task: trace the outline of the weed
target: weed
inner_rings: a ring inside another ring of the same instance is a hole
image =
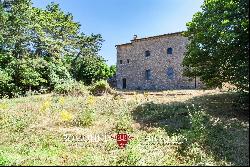
[[[6,166],[10,165],[10,163],[8,159],[0,152],[0,165],[2,166]]]
[[[61,110],[60,117],[61,115],[61,120],[64,122],[71,122],[73,119],[73,115],[69,112],[65,110],[63,110],[62,112]]]
[[[76,117],[74,121],[77,126],[86,127],[93,125],[94,119],[94,110],[90,109],[86,109],[82,111],[76,116]]]
[[[145,96],[140,91],[135,96],[129,93],[123,96],[114,96],[106,95],[97,97],[86,94],[83,96],[60,96],[48,94],[1,100],[0,113],[0,165],[121,165],[150,165],[154,166],[163,165],[249,165],[249,130],[248,113],[246,109],[248,105],[239,105],[242,101],[238,95],[230,92],[224,93],[206,90],[205,92],[197,91],[191,96],[184,93],[174,98],[171,96],[166,96],[154,98],[147,92]],[[63,137],[66,133],[75,136],[88,136],[106,133],[108,138],[100,138],[100,141],[96,142],[88,140],[65,142]],[[116,140],[112,139],[111,136],[120,132],[129,134],[134,138],[128,142],[127,146],[123,149],[119,148]],[[176,94],[179,92],[174,90],[167,93]],[[201,93],[209,93],[213,95],[205,95]]]

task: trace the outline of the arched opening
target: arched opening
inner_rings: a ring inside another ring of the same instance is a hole
[[[167,54],[172,54],[173,50],[172,48],[168,48],[167,50]]]

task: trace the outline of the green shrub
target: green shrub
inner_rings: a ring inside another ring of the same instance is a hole
[[[0,118],[0,123],[1,127],[0,129],[8,129],[12,132],[16,132],[20,133],[24,131],[30,124],[32,120],[31,119],[29,115],[25,113],[22,113],[22,116],[14,115],[8,116],[7,114],[7,116],[3,114],[2,114]],[[24,111],[20,111],[18,112],[22,112]]]
[[[47,69],[45,73],[44,71],[44,74],[47,75],[48,85],[52,90],[58,84],[59,84],[73,80],[70,78],[72,78],[68,70],[65,66],[62,61],[57,61],[53,59],[52,59],[48,61]]]
[[[77,126],[87,127],[93,125],[94,119],[94,110],[88,109],[85,110],[79,113],[77,117],[76,117],[74,121]]]
[[[5,156],[4,157],[0,151],[0,166],[5,166],[9,165],[10,162],[9,161]]]
[[[91,87],[90,88],[90,92],[94,95],[102,95],[106,93],[113,93],[113,90],[112,90],[107,82],[108,81],[102,80],[97,82]]]
[[[127,149],[118,156],[116,161],[114,165],[129,166],[136,166],[138,162],[139,162],[141,158],[141,154],[140,151],[133,149]]]
[[[111,68],[106,64],[104,59],[98,56],[94,55],[85,55],[81,57],[78,57],[75,61],[74,60],[72,65],[71,71],[74,77],[77,81],[82,81],[86,84],[89,85],[94,83],[97,81],[108,79],[110,77],[114,75],[114,67]]]
[[[79,96],[83,96],[88,94],[88,91],[86,87],[82,82],[78,82],[73,80],[67,80],[61,83],[56,84],[54,89],[54,93],[66,95]]]
[[[21,95],[21,89],[13,83],[12,84],[13,80],[13,79],[10,74],[10,71],[6,70],[2,70],[0,67],[0,98],[5,97],[14,97],[19,95],[20,93]]]

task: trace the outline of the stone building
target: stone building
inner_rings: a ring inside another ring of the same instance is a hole
[[[117,72],[116,76],[118,89],[144,89],[155,90],[178,89],[190,89],[199,88],[203,85],[197,78],[191,79],[183,76],[182,74],[183,68],[181,64],[183,60],[184,54],[186,50],[186,46],[188,43],[188,39],[180,34],[183,32],[177,32],[175,33],[167,34],[156,36],[149,37],[145,38],[139,38],[135,35],[133,40],[129,43],[122,44],[116,45],[117,51]]]

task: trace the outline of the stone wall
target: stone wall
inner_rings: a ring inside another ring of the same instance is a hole
[[[183,68],[181,65],[188,42],[187,38],[182,36],[181,33],[172,33],[174,34],[169,34],[151,37],[131,40],[131,43],[117,45],[117,76],[116,74],[117,82],[117,88],[122,89],[123,85],[123,78],[126,78],[126,89],[154,89],[158,90],[171,89],[182,89],[195,88],[195,81],[183,76],[182,74]],[[167,68],[172,66],[174,73],[172,80],[167,75]],[[146,79],[146,70],[150,70],[152,78],[149,80]],[[200,88],[203,84],[196,78],[196,88]],[[167,49],[172,47],[173,51],[172,54],[167,54]],[[146,57],[144,51],[150,51],[150,56]],[[122,64],[119,63],[122,59]]]

